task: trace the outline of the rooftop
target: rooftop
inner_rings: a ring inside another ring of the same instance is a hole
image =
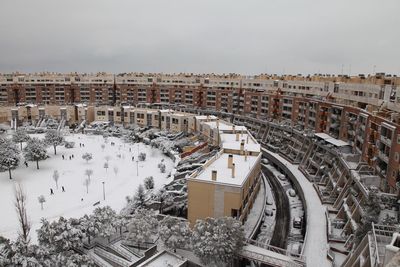
[[[316,133],[315,136],[316,136],[335,146],[337,147],[348,146],[349,146],[349,143],[343,141],[332,137],[330,135],[323,133]]]
[[[233,162],[235,165],[235,176],[236,177],[232,178],[232,169],[228,167],[228,158],[229,154],[223,152],[218,158],[214,159],[210,165],[208,166],[194,179],[197,180],[213,182],[212,179],[212,171],[215,170],[217,171],[217,177],[215,182],[239,186],[241,186],[246,179],[251,169],[255,166],[258,156],[247,156],[247,162],[244,155],[239,155],[233,154]]]

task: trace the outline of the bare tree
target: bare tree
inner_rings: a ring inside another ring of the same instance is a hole
[[[105,159],[107,163],[108,163],[111,158],[112,157],[108,155],[104,157],[106,158]]]
[[[15,197],[14,205],[16,210],[19,222],[20,229],[18,234],[20,239],[21,238],[24,242],[26,244],[28,244],[30,240],[29,235],[31,227],[31,223],[28,219],[26,207],[26,194],[21,184],[18,183],[16,186],[14,191]]]
[[[114,166],[113,170],[116,176],[117,176],[119,170],[117,166]]]
[[[54,170],[53,177],[52,175],[54,182],[55,180],[57,190],[58,188],[58,186],[59,174],[57,170]]]
[[[43,203],[47,201],[46,200],[44,196],[45,195],[40,195],[38,198],[38,200],[41,205],[41,210],[43,210]]]
[[[90,179],[88,178],[87,177],[84,181],[84,185],[86,188],[87,193],[88,195],[88,190],[90,183]]]
[[[91,175],[93,174],[93,170],[91,169],[86,169],[85,171],[85,175],[87,175],[89,180],[91,179]]]

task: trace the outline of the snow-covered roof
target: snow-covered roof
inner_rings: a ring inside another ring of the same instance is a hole
[[[240,149],[240,145],[243,140],[244,142],[244,150],[246,150],[252,152],[260,152],[261,150],[261,146],[253,139],[251,135],[247,133],[243,134],[239,134],[239,139],[240,140],[236,141],[236,134],[228,134],[222,133],[220,135],[222,146],[222,148],[227,149],[241,150]]]
[[[217,117],[213,115],[208,116],[204,115],[198,115],[194,117],[197,119],[195,120],[207,120],[205,119],[216,120],[217,118]]]
[[[225,132],[223,131],[233,131],[233,129],[237,130],[238,131],[245,131],[247,130],[245,126],[241,126],[230,124],[225,123],[227,122],[222,121],[218,121],[218,127],[219,131]],[[217,128],[217,121],[210,121],[204,123],[210,126],[210,128],[215,129]]]
[[[246,161],[244,155],[233,154],[233,162],[235,165],[235,176],[236,177],[232,178],[232,169],[228,167],[228,153],[223,153],[203,170],[197,177],[193,178],[193,180],[199,180],[212,182],[212,171],[215,170],[217,171],[217,176],[216,183],[222,183],[232,185],[241,186],[245,182],[248,175],[257,162],[258,156],[248,156]]]
[[[348,143],[338,139],[334,138],[327,134],[323,133],[317,133],[314,135],[322,139],[323,139],[327,142],[328,142],[337,147],[347,146],[349,145]]]

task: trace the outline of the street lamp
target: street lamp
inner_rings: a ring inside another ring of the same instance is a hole
[[[139,160],[136,160],[137,166],[137,177],[138,175],[138,166]]]
[[[103,198],[105,202],[105,182],[104,181],[102,182],[103,186]]]

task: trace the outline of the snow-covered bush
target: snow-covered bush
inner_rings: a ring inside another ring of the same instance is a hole
[[[148,176],[150,177],[146,177],[144,180],[144,185],[147,190],[155,188],[154,187],[154,180],[153,176]]]
[[[189,247],[190,241],[191,233],[188,222],[183,221],[175,217],[167,216],[160,222],[159,231],[159,235],[164,244],[167,248],[174,249],[179,248],[184,249]]]
[[[20,143],[21,150],[22,150],[22,146],[23,142],[27,142],[30,138],[26,130],[22,128],[18,128],[14,133],[12,137],[12,141],[16,143]]]
[[[20,152],[17,148],[16,145],[9,140],[4,138],[0,138],[0,172],[7,171],[9,172],[9,178],[12,179],[11,173],[11,169],[12,170],[18,167],[20,160]]]
[[[43,210],[43,205],[45,201],[46,203],[46,200],[44,196],[45,195],[41,195],[38,197],[38,201],[41,205],[41,209]]]
[[[82,156],[82,160],[83,159],[88,163],[91,159],[92,161],[93,157],[91,153],[86,152],[86,154],[85,152]]]
[[[229,217],[224,217],[220,218],[208,218],[204,220],[197,220],[192,233],[192,245],[194,254],[199,257],[202,262],[206,265],[217,265],[221,263],[227,263],[231,262],[235,254],[236,253],[241,250],[244,244],[244,232],[241,223],[236,219]]]
[[[142,152],[140,153],[139,153],[138,157],[139,161],[145,161],[146,159],[146,153]]]
[[[70,141],[72,142],[66,141],[64,143],[65,148],[70,149],[74,147],[75,146],[75,142]]]
[[[54,150],[54,154],[56,155],[56,147],[60,145],[64,142],[64,137],[56,130],[51,129],[47,131],[45,135],[45,142],[48,146],[49,145],[53,146]]]
[[[31,161],[36,161],[37,165],[37,169],[39,169],[39,161],[47,159],[49,156],[47,155],[46,144],[41,140],[37,138],[33,138],[29,140],[28,141],[26,146],[24,149],[24,156],[26,160]]]

